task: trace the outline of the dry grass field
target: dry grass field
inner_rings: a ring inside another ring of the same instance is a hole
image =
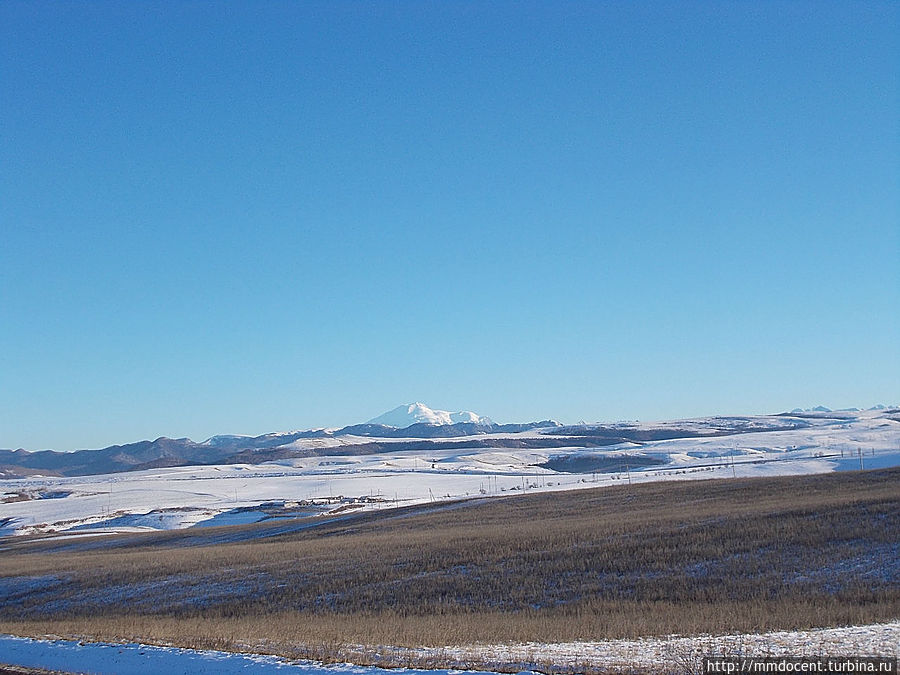
[[[246,647],[292,656],[339,657],[348,645],[449,645],[475,642],[583,640],[672,634],[747,632],[867,623],[900,618],[900,469],[809,476],[657,483],[499,498],[364,514],[301,531],[235,543],[193,546],[190,532],[128,536],[123,547],[110,537],[93,549],[40,540],[7,540],[0,562],[0,633],[92,637],[231,649]]]

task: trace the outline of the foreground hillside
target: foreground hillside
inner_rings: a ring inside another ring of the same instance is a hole
[[[0,631],[16,634],[52,634],[211,647],[253,649],[289,655],[393,662],[388,645],[412,647],[462,645],[478,642],[560,642],[658,635],[745,632],[875,623],[900,619],[900,468],[810,476],[645,484],[419,506],[332,519],[306,518],[304,528],[273,530],[269,523],[211,529],[201,538],[195,530],[102,537],[92,545],[71,540],[7,540],[0,564]]]

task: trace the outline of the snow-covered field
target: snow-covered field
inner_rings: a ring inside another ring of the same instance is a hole
[[[483,495],[488,496],[571,489],[647,481],[805,474],[900,465],[900,423],[879,410],[806,418],[807,428],[621,444],[602,448],[569,447],[540,450],[523,450],[474,447],[479,437],[471,437],[472,448],[301,458],[256,465],[241,464],[169,468],[69,478],[45,477],[0,480],[0,535],[60,532],[80,535],[246,523],[277,517],[366,510]],[[649,457],[662,463],[615,473],[564,473],[536,466],[560,456],[613,457]],[[691,421],[698,430],[710,425],[710,419]],[[532,438],[540,433],[532,430],[517,436]],[[761,425],[770,424],[773,418],[760,418]]]
[[[671,637],[553,644],[538,643],[389,650],[401,657],[425,658],[436,657],[454,662],[460,666],[469,663],[533,666],[576,672],[580,669],[630,669],[672,672],[699,672],[702,656],[867,656],[900,657],[900,621],[884,624],[811,630],[717,636]],[[192,650],[135,644],[84,643],[62,640],[37,640],[0,635],[0,662],[33,667],[122,675],[151,672],[180,673],[295,673],[309,675],[449,675],[457,670],[384,669],[343,664],[325,665],[309,662],[292,662],[265,655]],[[471,675],[489,671],[466,671]]]

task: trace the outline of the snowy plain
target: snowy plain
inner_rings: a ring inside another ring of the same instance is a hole
[[[18,534],[92,535],[248,523],[277,518],[345,513],[480,496],[508,496],[527,492],[578,489],[633,482],[806,474],[900,466],[900,424],[895,413],[875,410],[838,414],[806,415],[800,428],[682,438],[590,448],[579,446],[574,436],[572,447],[532,450],[476,447],[481,436],[454,439],[473,446],[439,450],[385,452],[371,455],[337,455],[288,459],[254,465],[236,464],[166,468],[79,477],[34,477],[0,480],[0,536]],[[567,473],[540,466],[554,457],[616,458],[629,469],[592,473]],[[715,420],[705,418],[678,423],[681,428],[708,428]],[[542,430],[496,436],[513,440],[538,437]],[[358,438],[304,440],[297,443],[350,443]],[[773,417],[759,417],[758,427],[771,425]],[[640,467],[640,458],[650,458],[657,464]]]

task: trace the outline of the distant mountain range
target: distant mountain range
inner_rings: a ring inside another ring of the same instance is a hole
[[[790,411],[790,414],[803,413],[821,413],[844,412],[860,412],[862,409],[855,407],[837,409],[833,409],[820,405],[810,408],[795,408]],[[869,411],[880,411],[890,409],[897,406],[888,406],[883,404],[879,404],[866,409]]]
[[[38,474],[71,476],[88,475],[186,465],[245,462],[254,463],[280,458],[336,453],[357,454],[361,451],[376,452],[386,443],[354,442],[346,437],[359,437],[377,439],[444,439],[500,433],[515,433],[538,428],[559,427],[560,423],[550,420],[520,424],[495,424],[488,418],[472,412],[453,413],[431,409],[419,402],[398,407],[365,423],[334,430],[323,429],[270,433],[258,436],[218,435],[199,443],[187,438],[172,439],[164,437],[94,450],[79,450],[74,452],[10,450],[0,450],[0,478],[12,478]],[[327,442],[315,443],[315,440],[341,439],[330,447]]]
[[[325,455],[355,455],[394,451],[457,448],[552,448],[569,446],[598,447],[627,443],[640,443],[671,438],[700,437],[797,428],[807,425],[802,418],[836,414],[822,406],[807,410],[799,409],[773,416],[717,417],[647,424],[631,423],[562,425],[553,419],[519,424],[496,424],[487,417],[468,411],[454,413],[431,409],[420,402],[400,406],[367,422],[334,430],[324,429],[271,433],[258,436],[218,435],[199,443],[187,438],[172,439],[164,437],[94,450],[81,450],[73,452],[10,450],[0,450],[0,478],[16,478],[37,475],[77,476],[191,465],[244,463],[255,464],[278,459]],[[876,406],[868,410],[894,412],[886,406]]]

